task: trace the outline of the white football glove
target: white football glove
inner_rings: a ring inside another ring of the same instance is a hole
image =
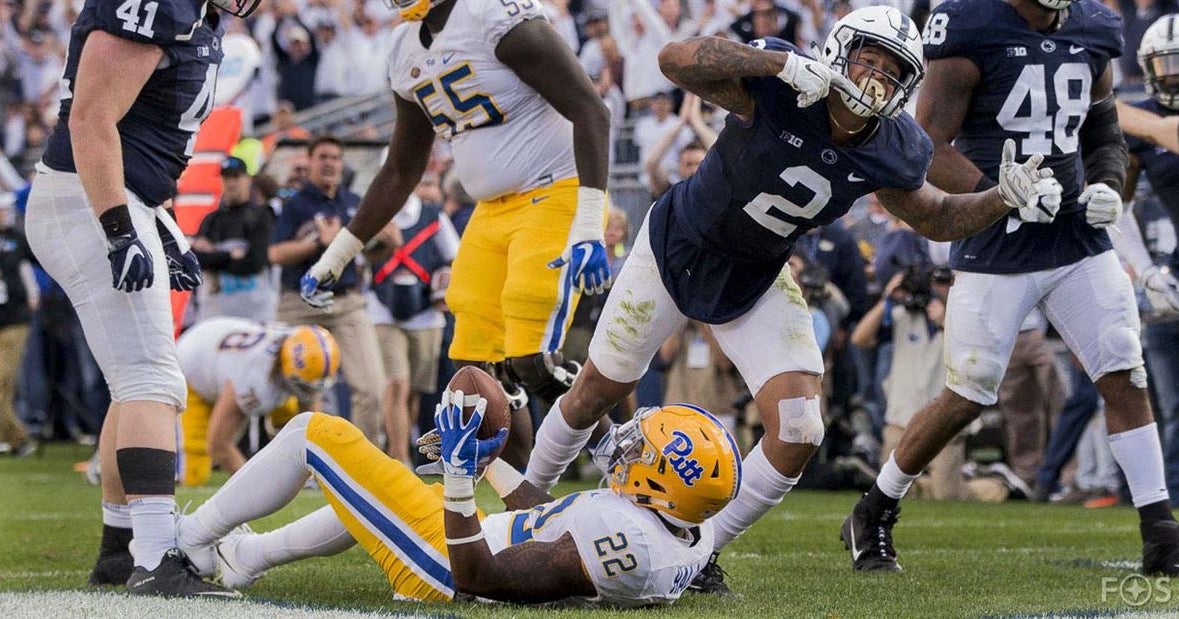
[[[795,53],[790,53],[783,69],[776,76],[799,93],[797,99],[798,107],[803,108],[808,107],[827,96],[835,72],[824,63],[803,56]]]
[[[1154,311],[1161,314],[1179,314],[1179,283],[1169,270],[1153,265],[1143,271],[1139,276],[1139,280],[1142,286],[1146,297]]]
[[[1086,208],[1085,212],[1087,224],[1095,228],[1102,229],[1114,224],[1120,219],[1123,211],[1123,202],[1119,193],[1107,184],[1098,182],[1088,185],[1078,199],[1078,203]]]
[[[344,269],[363,248],[364,244],[344,226],[321,256],[300,279],[300,295],[307,304],[322,309],[332,306],[334,293],[332,289]]]
[[[1004,144],[999,172],[999,192],[1005,203],[1012,209],[1017,209],[1019,220],[1031,223],[1051,223],[1060,209],[1062,187],[1054,178],[1051,168],[1038,168],[1044,159],[1042,154],[1032,154],[1022,165],[1015,162],[1015,140],[1007,139]]]

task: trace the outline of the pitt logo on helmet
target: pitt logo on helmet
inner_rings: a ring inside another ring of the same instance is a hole
[[[736,496],[741,479],[741,463],[735,441],[715,417],[702,409],[688,404],[676,404],[655,408],[639,409],[632,420],[615,430],[616,447],[609,465],[609,485],[613,491],[639,505],[656,511],[666,520],[678,526],[693,526],[716,514]]]
[[[704,472],[697,460],[687,458],[692,454],[693,444],[690,438],[682,432],[677,430],[672,433],[674,439],[666,445],[662,451],[663,455],[668,457],[668,462],[687,486],[691,486],[702,477]]]
[[[333,385],[340,366],[340,355],[338,346],[332,335],[324,328],[312,325],[295,327],[283,340],[280,351],[279,369],[284,386],[292,393],[302,399],[310,399]]]

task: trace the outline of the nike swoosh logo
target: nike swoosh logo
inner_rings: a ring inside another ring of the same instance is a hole
[[[530,200],[532,204],[537,204],[549,198],[549,196],[537,196],[539,197],[534,197]]]
[[[858,549],[856,545],[854,527],[849,527],[849,544],[854,561],[858,560],[863,553],[865,549]]]
[[[455,53],[456,52],[451,52],[451,53],[444,56],[443,56],[442,60],[443,64],[445,64],[449,62],[453,57]]]
[[[126,254],[122,272],[120,278],[120,284],[125,282],[130,269],[135,257],[138,256],[142,257],[143,253],[138,244],[136,244],[129,247]]]
[[[1069,49],[1069,53],[1074,55],[1079,53],[1085,50],[1085,47],[1079,46],[1071,45]]]
[[[865,179],[859,177],[854,173],[849,173],[848,177],[847,177],[849,182],[863,182],[864,180]]]

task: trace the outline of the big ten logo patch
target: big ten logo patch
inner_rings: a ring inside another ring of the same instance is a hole
[[[703,468],[695,458],[689,458],[694,449],[693,441],[684,433],[678,430],[672,433],[672,439],[663,449],[662,453],[667,459],[675,472],[687,486],[692,487],[703,475]]]

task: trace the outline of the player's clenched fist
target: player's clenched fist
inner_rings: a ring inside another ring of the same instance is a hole
[[[1017,209],[1019,220],[1032,223],[1051,223],[1060,207],[1062,188],[1060,184],[1053,176],[1053,171],[1049,168],[1039,168],[1044,159],[1042,154],[1032,154],[1023,164],[1015,163],[1015,142],[1009,138],[1003,145],[999,174],[999,189],[1001,197],[1010,208]]]
[[[827,96],[835,72],[823,63],[795,53],[790,53],[782,71],[776,76],[799,93],[797,101],[799,107],[804,108],[812,105]]]

